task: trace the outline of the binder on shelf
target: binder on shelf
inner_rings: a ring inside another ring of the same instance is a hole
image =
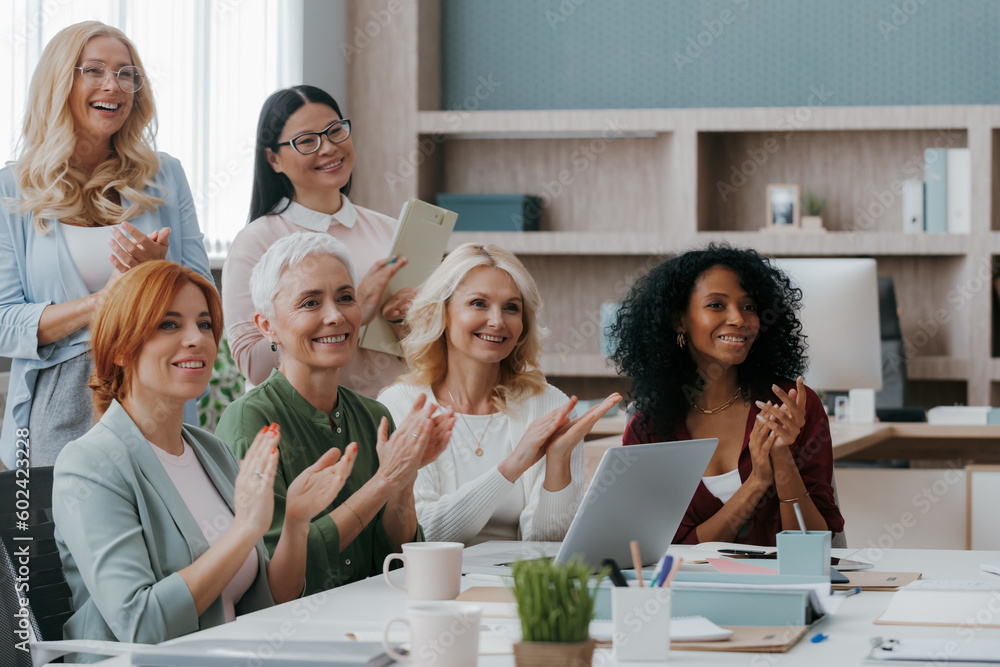
[[[971,173],[970,152],[968,148],[953,148],[947,150],[947,227],[949,233],[971,234],[971,218],[970,214],[971,198]]]
[[[947,181],[947,154],[946,149],[936,148],[926,148],[925,153],[925,203],[924,210],[925,230],[929,233],[944,233],[948,232]]]
[[[904,180],[903,185],[902,199],[903,213],[903,232],[908,234],[915,233],[921,233],[925,232],[924,217],[924,180]]]

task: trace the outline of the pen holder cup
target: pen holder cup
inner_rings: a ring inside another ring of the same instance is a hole
[[[808,531],[804,533],[797,531],[781,531],[777,536],[778,573],[782,575],[805,575],[829,577],[831,564],[831,533],[827,531]]]
[[[660,587],[616,587],[611,590],[613,629],[613,642],[615,658],[619,661],[664,661],[669,658],[670,648],[671,589]]]

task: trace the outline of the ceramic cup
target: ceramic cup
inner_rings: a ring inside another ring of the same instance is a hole
[[[396,661],[415,665],[419,667],[475,667],[478,659],[481,607],[451,601],[414,603],[408,607],[407,616],[390,618],[383,629],[383,645],[387,654]],[[411,648],[408,655],[399,654],[389,643],[390,626],[401,622],[409,627]]]
[[[402,545],[403,554],[393,553],[386,557],[383,567],[383,573],[386,581],[390,587],[406,592],[410,600],[454,600],[460,592],[461,571],[463,543],[455,542],[417,542]],[[401,586],[393,582],[389,576],[389,569],[393,560],[401,560],[404,566],[406,584]]]

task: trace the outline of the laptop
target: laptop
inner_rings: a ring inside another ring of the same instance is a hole
[[[536,557],[554,557],[557,562],[564,563],[577,553],[597,570],[605,558],[614,558],[622,568],[630,568],[632,563],[629,543],[634,540],[638,541],[644,565],[654,565],[667,550],[718,444],[717,438],[614,447],[605,452],[562,543],[546,542],[488,542],[466,550],[462,572],[482,574],[509,574],[509,564],[515,560]]]

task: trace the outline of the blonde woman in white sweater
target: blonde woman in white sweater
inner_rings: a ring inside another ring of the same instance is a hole
[[[492,245],[464,244],[451,253],[422,286],[406,318],[411,332],[402,342],[410,371],[378,397],[397,420],[406,414],[414,399],[422,392],[443,408],[452,407],[458,416],[448,449],[433,463],[420,469],[414,490],[418,519],[428,540],[460,541],[470,545],[489,540],[562,540],[583,492],[583,438],[600,418],[622,398],[616,393],[575,420],[570,417],[577,401],[547,383],[538,366],[542,333],[536,321],[541,304],[536,284],[519,260],[510,252]]]

